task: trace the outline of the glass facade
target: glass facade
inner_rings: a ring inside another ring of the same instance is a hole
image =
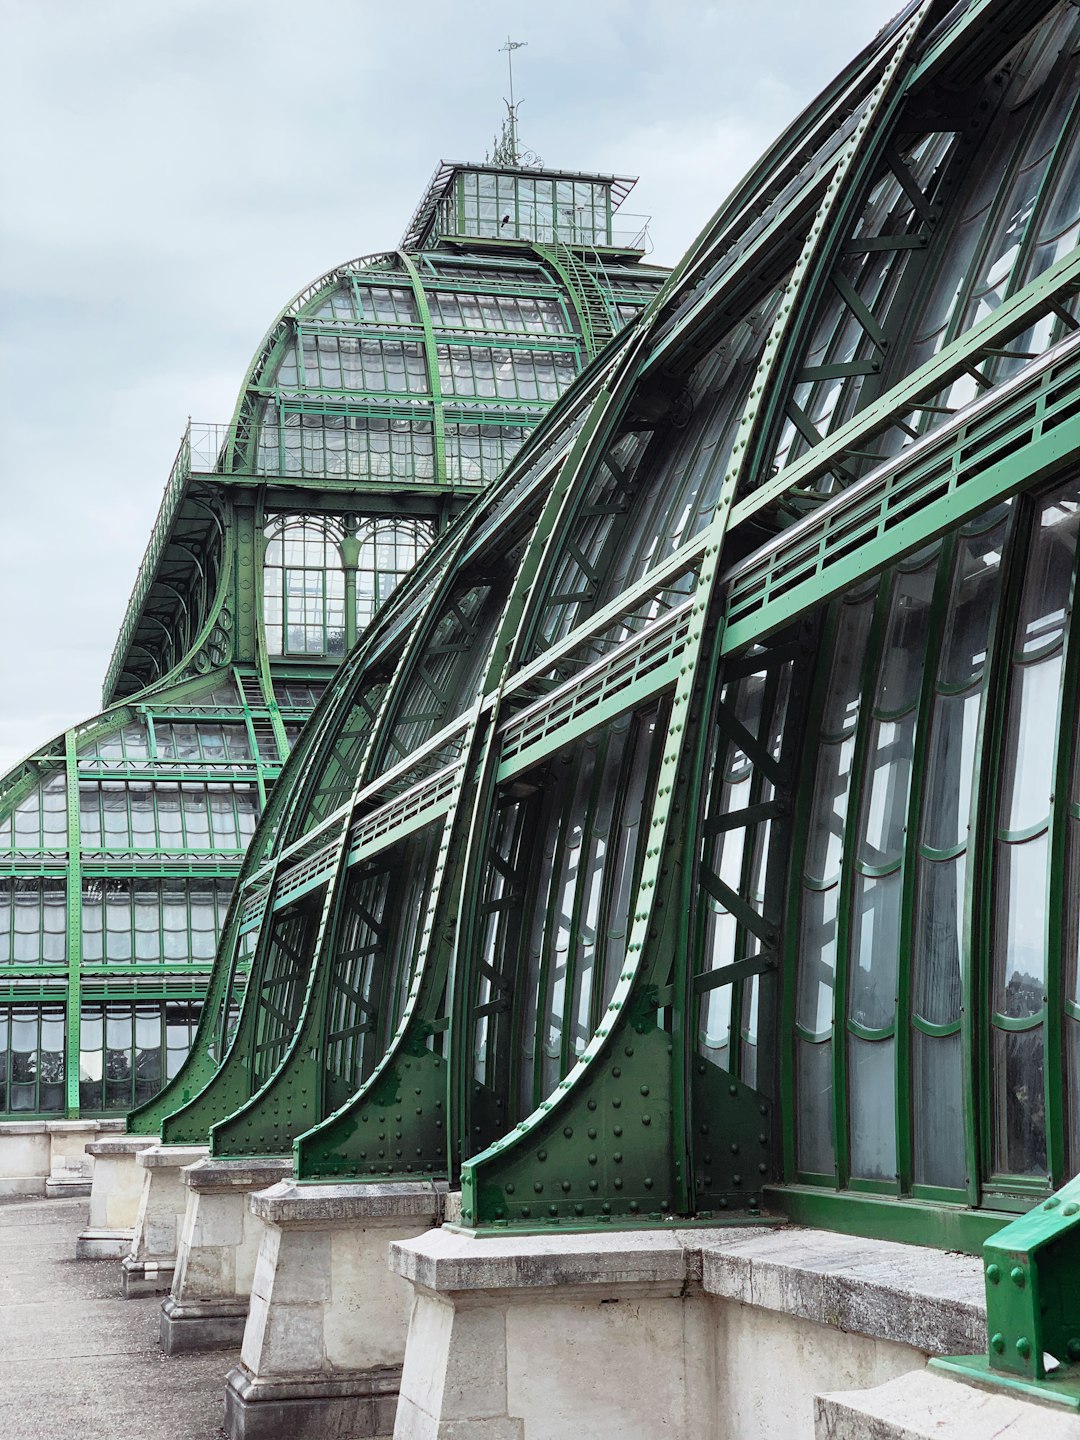
[[[254,967],[229,1056],[180,1104],[181,1081],[150,1110],[175,1141],[213,1140],[216,1154],[294,1154],[299,1178],[429,1176],[461,1184],[464,1225],[498,1229],[783,1213],[818,1224],[977,1247],[1005,1216],[1031,1207],[1074,1173],[1080,1151],[1080,644],[1074,632],[1080,472],[1080,209],[1074,173],[1080,19],[1064,4],[1032,8],[1027,34],[998,35],[979,6],[955,7],[938,30],[907,9],[732,194],[640,326],[563,393],[487,492],[429,550],[353,648],[275,797],[283,811],[238,890]],[[521,187],[480,189],[465,216],[466,175],[444,175],[432,224],[502,224]],[[467,361],[491,361],[488,402],[520,402],[520,374],[485,337]],[[225,934],[214,974],[229,974],[238,943]]]
[[[292,819],[273,798],[284,765],[342,660],[458,511],[497,477],[598,348],[655,296],[667,272],[641,263],[640,251],[610,249],[604,264],[580,245],[571,261],[534,246],[524,223],[504,246],[445,244],[430,230],[391,253],[351,260],[309,284],[277,317],[248,369],[229,425],[189,425],[175,460],[106,678],[104,711],[44,745],[0,781],[0,1111],[29,1115],[115,1114],[147,1101],[178,1072],[197,1031],[199,1053],[222,1057],[250,974],[264,1002],[287,1018],[261,1026],[249,1074],[260,1075],[280,1056],[299,1000],[311,899],[283,900],[275,945],[264,953],[232,901],[240,876],[257,876],[273,839],[248,851],[257,822],[269,806],[264,833],[303,837],[346,802],[388,677],[362,687],[319,763],[303,812]],[[459,652],[472,655],[466,690],[498,617],[481,586],[445,611],[394,744],[431,730],[467,701],[446,677]],[[593,176],[574,183],[591,228],[603,225],[629,183]],[[539,170],[530,177],[533,209],[550,204],[556,180]],[[228,975],[212,981],[214,957],[222,943],[230,950]],[[605,323],[589,321],[600,285]]]

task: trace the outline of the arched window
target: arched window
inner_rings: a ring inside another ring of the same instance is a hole
[[[345,649],[345,579],[337,527],[321,518],[300,516],[277,517],[268,522],[265,533],[267,542],[263,565],[265,635],[268,653],[275,656],[341,656]]]
[[[359,543],[356,584],[356,618],[358,630],[362,630],[404,577],[415,565],[434,537],[430,523],[423,521],[405,521],[394,519],[368,521],[356,532]]]

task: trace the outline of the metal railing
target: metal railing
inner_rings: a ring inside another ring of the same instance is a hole
[[[137,625],[140,613],[181,501],[191,470],[191,424],[189,420],[170,471],[159,510],[132,589],[106,674],[103,690],[104,703],[108,704],[120,675],[122,665]]]
[[[504,228],[499,221],[465,220],[464,225],[445,232],[446,237],[519,240],[545,244],[560,243],[590,251],[609,248],[647,253],[652,249],[649,232],[652,216],[619,213],[620,225],[609,230],[573,216],[563,220],[540,223],[510,221]]]

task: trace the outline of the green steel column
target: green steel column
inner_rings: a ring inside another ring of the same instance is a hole
[[[80,1048],[82,930],[80,797],[78,776],[75,732],[69,729],[65,735],[68,862],[66,880],[66,951],[68,972],[67,979],[65,1041],[66,1111],[68,1118],[77,1118],[79,1114],[79,1064]]]
[[[357,578],[360,550],[360,540],[354,535],[346,535],[341,541],[341,549],[345,588],[345,654],[349,653],[356,642],[358,630],[356,594]]]
[[[263,589],[263,558],[265,550],[265,539],[263,535],[263,506],[260,492],[257,515],[252,508],[236,512],[236,589],[238,614],[235,633],[234,660],[253,658],[259,675],[260,686],[268,710],[279,759],[283,763],[289,755],[289,744],[274,691],[270,663],[265,644]]]
[[[437,347],[430,312],[422,282],[413,260],[403,251],[397,251],[398,256],[410,279],[424,333],[424,340],[430,389],[433,407],[433,428],[436,483],[446,484],[445,424],[442,403],[441,380],[439,372]]]

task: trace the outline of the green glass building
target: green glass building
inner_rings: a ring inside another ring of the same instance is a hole
[[[1080,1167],[1080,752],[1076,726],[1080,636],[1073,628],[1080,520],[1080,20],[1074,5],[995,2],[909,5],[767,152],[723,205],[645,313],[566,392],[498,479],[433,546],[350,651],[287,765],[247,859],[189,1064],[128,1127],[229,1155],[292,1155],[300,1178],[435,1178],[461,1185],[465,1227],[605,1226],[776,1212],[826,1226],[969,1249]],[[436,220],[476,213],[466,184],[433,205]],[[251,977],[228,1050],[230,995],[245,970]]]
[[[397,250],[340,265],[307,286],[282,310],[259,345],[227,425],[190,425],[182,440],[108,669],[101,712],[47,742],[0,780],[0,1112],[19,1118],[121,1112],[153,1095],[186,1056],[243,855],[287,755],[323,689],[373,615],[449,521],[497,476],[564,390],[654,294],[666,272],[644,262],[643,224],[618,213],[633,180],[525,167],[443,163],[435,174]]]

